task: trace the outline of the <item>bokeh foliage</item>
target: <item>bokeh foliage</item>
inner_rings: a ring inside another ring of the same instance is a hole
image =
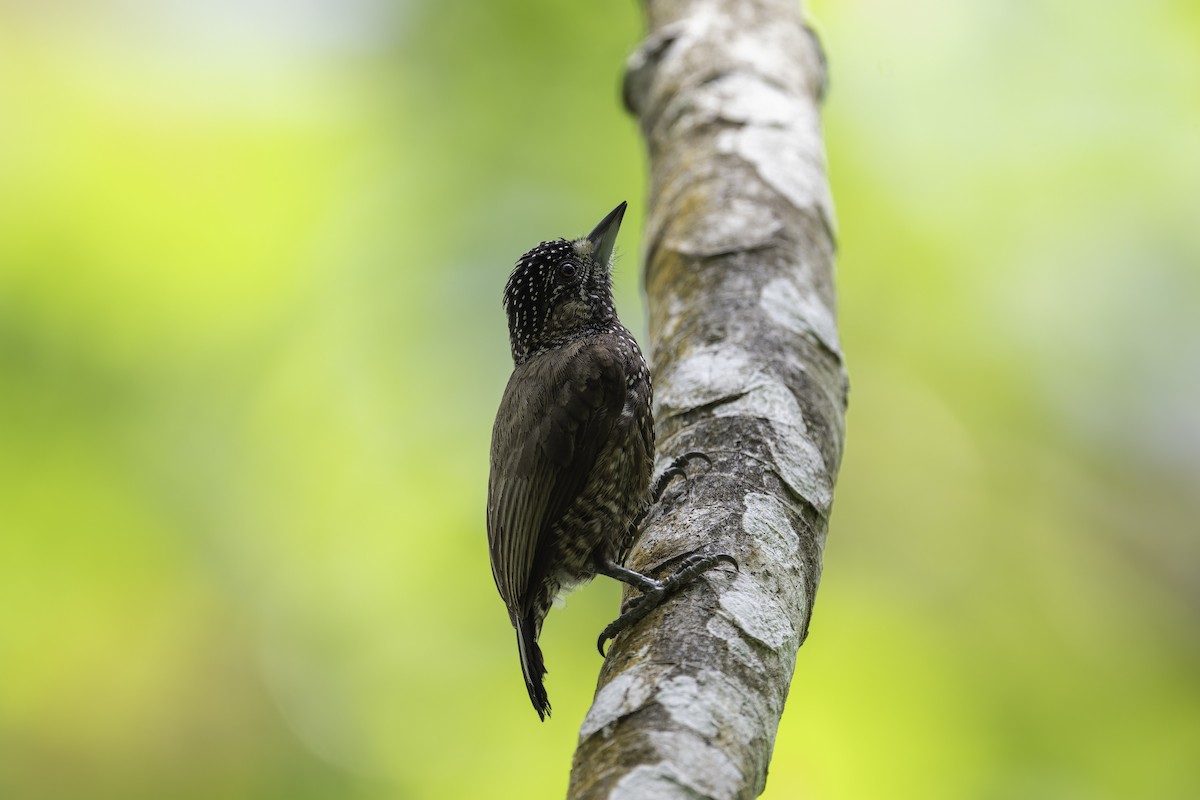
[[[620,64],[642,33],[635,3],[478,2],[58,0],[0,5],[0,797],[21,798],[422,798],[562,796],[578,725],[594,690],[596,633],[616,610],[617,590],[605,582],[579,592],[549,619],[544,637],[555,717],[539,726],[521,687],[514,642],[488,569],[483,523],[489,425],[509,368],[499,295],[511,263],[539,238],[582,233],[621,198],[631,200],[616,281],[625,318],[642,333],[637,261],[645,169],[637,127],[618,107]],[[820,1],[811,10],[824,33],[833,71],[825,124],[839,224],[840,327],[853,379],[848,439],[812,635],[801,653],[766,798],[1184,798],[1200,793],[1200,232],[1200,6],[1180,0],[1136,4]]]

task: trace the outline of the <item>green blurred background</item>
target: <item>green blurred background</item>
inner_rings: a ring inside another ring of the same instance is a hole
[[[521,684],[512,631],[489,574],[483,519],[490,424],[510,366],[499,294],[514,259],[539,239],[583,233],[620,199],[631,200],[616,279],[623,316],[645,341],[638,268],[646,166],[635,123],[618,106],[622,62],[642,34],[636,3],[335,0],[5,0],[0,3],[0,796],[7,798],[536,798],[562,796],[574,743],[600,664],[592,644],[618,603],[610,581],[587,588],[549,618],[544,637],[555,718],[538,725]],[[825,129],[840,230],[840,326],[852,380],[849,434],[812,634],[799,659],[766,798],[1192,798],[1200,793],[1200,9],[1194,0],[1007,2],[813,2],[832,65]]]

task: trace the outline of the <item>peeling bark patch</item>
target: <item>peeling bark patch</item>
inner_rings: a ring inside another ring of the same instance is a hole
[[[646,666],[632,668],[620,674],[598,691],[591,708],[581,725],[580,741],[614,724],[621,718],[643,707],[650,699],[653,694],[655,684],[663,671],[663,667]]]
[[[725,611],[736,625],[750,637],[774,650],[779,650],[785,644],[795,639],[796,632],[786,612],[773,600],[765,597],[760,593],[751,593],[734,589],[722,592],[719,600],[721,608]]]
[[[664,681],[659,688],[656,699],[667,711],[674,722],[709,738],[718,734],[718,728],[712,708],[698,682],[694,677],[687,675],[680,675]]]
[[[687,732],[652,731],[647,735],[657,752],[672,760],[634,767],[618,781],[608,796],[608,800],[679,800],[683,798],[709,799],[714,798],[724,799],[738,796],[743,783],[742,773],[725,752],[707,743],[698,735]]]
[[[840,343],[833,314],[827,305],[814,293],[803,294],[793,281],[785,278],[775,278],[764,286],[760,295],[760,306],[772,321],[789,330],[802,335],[813,333],[826,348],[841,356]]]
[[[670,763],[664,761],[653,765],[640,765],[634,768],[617,782],[609,796],[609,800],[678,800],[682,798],[702,800],[707,796],[687,786]]]
[[[680,786],[695,792],[705,798],[735,798],[743,783],[742,773],[724,750],[705,741],[701,735],[687,731],[651,731],[648,737],[659,753],[672,757],[679,772],[678,779]],[[677,788],[674,797],[680,797]]]
[[[827,514],[832,505],[833,489],[832,480],[826,469],[823,457],[809,436],[802,411],[793,393],[783,383],[763,377],[739,399],[716,408],[715,416],[750,416],[764,419],[771,425],[777,436],[768,442],[773,457],[779,470],[779,477],[798,495],[814,506],[821,514]]]
[[[793,125],[786,128],[759,126],[751,126],[722,132],[716,139],[716,147],[719,152],[738,156],[754,167],[760,178],[798,210],[817,210],[832,221],[834,217],[825,180],[819,138],[815,145],[811,140],[817,136],[804,125]]]
[[[759,493],[749,493],[744,500],[746,510],[742,518],[742,528],[755,542],[758,550],[770,561],[775,564],[789,564],[799,549],[799,542],[797,534],[791,524],[786,507],[780,500],[770,495]]]
[[[769,82],[764,73],[757,72],[742,65],[731,65],[722,72],[701,84],[692,91],[676,95],[663,111],[663,117],[671,128],[671,135],[685,135],[695,129],[720,122],[741,126],[787,127],[799,121],[799,112],[783,90]],[[759,202],[757,206],[760,210],[765,207]]]
[[[742,393],[756,369],[755,361],[744,351],[725,344],[695,349],[671,365],[667,373],[657,380],[662,388],[657,402],[663,411],[676,413],[690,410]]]
[[[761,75],[770,74],[762,71],[757,75],[743,71],[732,73],[706,85],[706,91],[697,91],[694,96],[698,108],[703,110],[705,118],[713,120],[719,119],[735,123],[764,126],[785,126],[797,118],[796,106],[784,92],[768,83]]]
[[[773,239],[783,228],[782,222],[759,204],[744,198],[734,198],[725,205],[711,208],[702,218],[685,228],[685,234],[669,237],[664,243],[664,247],[685,255],[697,257],[708,257],[751,250],[769,245]]]
[[[730,652],[737,661],[747,668],[756,672],[761,672],[765,669],[764,665],[744,639],[740,630],[727,620],[719,616],[711,617],[706,625],[706,629],[710,635],[725,642]]]

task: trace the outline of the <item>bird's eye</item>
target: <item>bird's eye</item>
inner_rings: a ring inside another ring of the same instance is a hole
[[[568,278],[574,277],[577,272],[577,265],[570,261],[565,261],[559,267],[559,271],[562,276]]]

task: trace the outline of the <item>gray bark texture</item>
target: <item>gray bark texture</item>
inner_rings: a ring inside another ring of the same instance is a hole
[[[568,794],[571,799],[752,798],[763,792],[773,745],[800,646],[808,632],[843,441],[847,385],[834,314],[832,211],[818,113],[826,77],[823,55],[795,0],[647,0],[648,38],[628,61],[625,101],[640,122],[649,150],[652,177],[645,257],[660,471],[677,455],[698,450],[712,461],[691,460],[686,479],[675,479],[648,516],[627,565],[652,575],[670,571],[690,551],[733,554],[741,568],[719,567],[685,588],[614,642],[601,671],[593,705],[582,724]]]

